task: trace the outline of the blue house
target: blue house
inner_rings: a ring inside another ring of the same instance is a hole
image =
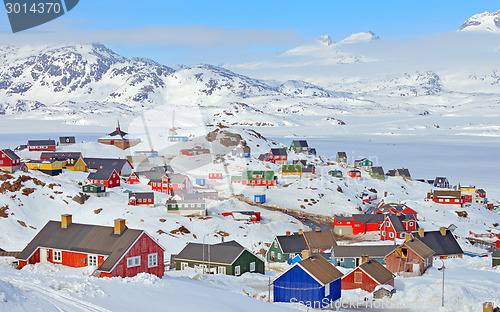
[[[334,301],[338,300],[341,296],[341,278],[343,274],[331,264],[322,255],[315,255],[311,257],[296,263],[289,269],[278,276],[272,281],[273,287],[274,302],[283,302],[300,303],[311,308],[317,308],[334,307]]]
[[[384,257],[390,253],[395,249],[395,245],[376,245],[354,246],[334,246],[332,249],[332,263],[336,266],[347,268],[355,268],[365,262],[369,260],[376,260],[380,263],[384,264]]]
[[[445,177],[436,177],[434,181],[433,186],[439,188],[449,188],[449,182],[447,178]]]
[[[254,195],[254,202],[257,203],[265,203],[266,201],[266,195],[264,194],[260,195]]]
[[[201,178],[197,178],[195,181],[195,184],[201,186],[205,186],[205,179]]]
[[[251,154],[251,150],[249,146],[240,146],[242,145],[238,146],[232,151],[232,156],[236,157],[245,158],[250,158]]]
[[[294,258],[288,258],[287,261],[288,264],[292,264],[292,265],[301,261],[302,261],[302,260],[301,256],[297,254]]]

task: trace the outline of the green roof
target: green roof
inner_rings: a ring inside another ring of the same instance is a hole
[[[302,165],[300,164],[294,164],[290,165],[282,165],[282,172],[302,172]]]
[[[274,178],[274,171],[269,171],[271,170],[266,171],[250,170],[247,171],[244,171],[243,170],[241,179],[244,180],[273,180]],[[252,176],[257,175],[262,176],[262,178],[255,178]]]

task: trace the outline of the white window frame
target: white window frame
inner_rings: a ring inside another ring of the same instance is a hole
[[[88,255],[88,265],[91,266],[97,266],[98,264],[98,256],[96,255]]]
[[[150,253],[152,254],[148,254],[148,268],[157,267],[158,265],[158,253]]]
[[[235,266],[235,276],[239,276],[241,273],[240,266],[238,265],[239,266]]]
[[[323,296],[328,297],[330,294],[330,283],[329,283],[327,284],[326,284],[324,288],[325,290],[325,295]]]
[[[222,274],[226,275],[226,267],[222,266],[219,266],[217,269],[218,274]]]
[[[255,262],[251,262],[250,265],[250,272],[255,272],[256,268],[256,264]]]
[[[128,257],[127,260],[127,268],[129,268],[136,267],[141,265],[141,257],[139,256],[135,256],[133,257]]]
[[[181,270],[185,270],[188,266],[189,267],[188,263],[186,262],[181,262]]]
[[[60,250],[53,250],[53,256],[52,258],[54,262],[60,262],[61,264],[62,260],[62,251]]]
[[[389,236],[390,238],[394,238],[394,232],[389,232]]]
[[[278,260],[281,260],[282,256],[281,258],[281,253],[277,253],[277,256]]]

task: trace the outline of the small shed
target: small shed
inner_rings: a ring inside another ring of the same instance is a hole
[[[330,305],[341,297],[341,278],[343,274],[325,259],[318,254],[294,264],[291,268],[279,275],[272,281],[273,287],[273,302],[300,303],[312,308],[322,308]]]
[[[329,175],[333,177],[342,178],[343,176],[342,171],[338,170],[332,170],[328,172]]]
[[[352,178],[360,178],[361,176],[361,172],[358,170],[351,170],[347,172],[347,175]]]
[[[391,298],[392,296],[396,291],[394,287],[389,285],[380,285],[376,287],[373,293],[373,298],[376,299],[383,299],[381,298],[387,297]]]
[[[205,186],[205,179],[201,178],[197,178],[195,181],[195,184],[201,186]]]
[[[105,196],[106,192],[106,186],[102,184],[94,183],[93,184],[89,184],[85,185],[82,186],[82,192],[94,195],[98,197],[100,197]]]
[[[139,205],[143,205],[154,206],[154,192],[130,192],[129,194],[128,205],[132,205],[134,206]]]
[[[266,201],[266,195],[264,194],[260,194],[262,195],[254,195],[254,202],[257,203],[265,203]]]

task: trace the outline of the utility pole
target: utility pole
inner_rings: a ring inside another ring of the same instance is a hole
[[[444,297],[445,281],[445,274],[444,276],[445,268],[444,262],[441,258],[442,263],[443,263],[442,267],[438,268],[438,270],[442,271],[443,275],[442,276],[442,307],[444,307]]]

